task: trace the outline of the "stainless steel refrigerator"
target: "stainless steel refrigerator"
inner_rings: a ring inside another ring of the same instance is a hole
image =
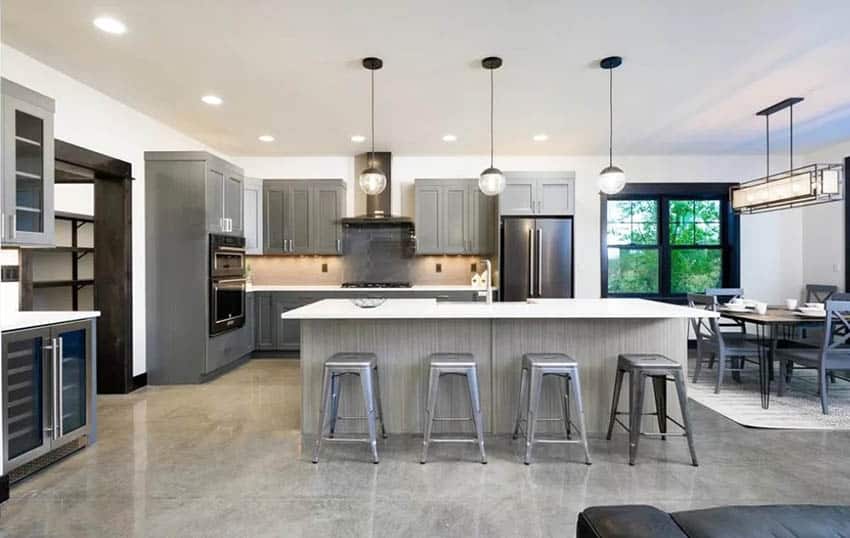
[[[500,297],[502,301],[523,301],[529,298],[573,298],[573,218],[547,218],[503,217],[501,225]]]

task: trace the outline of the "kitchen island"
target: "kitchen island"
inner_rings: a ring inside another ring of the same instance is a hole
[[[362,309],[345,299],[328,299],[286,312],[282,318],[301,320],[302,433],[315,435],[321,396],[323,362],[336,352],[371,352],[377,355],[386,425],[389,433],[420,433],[423,429],[428,356],[435,352],[472,352],[478,364],[486,432],[498,434],[510,433],[516,411],[522,354],[532,352],[560,352],[570,354],[579,364],[588,432],[597,434],[606,431],[618,353],[661,353],[685,365],[689,319],[717,315],[710,312],[639,299],[582,299],[532,300],[528,302],[450,303],[426,299],[390,299],[376,308]],[[469,416],[468,399],[463,379],[449,379],[441,386],[438,416]],[[363,415],[361,390],[349,380],[342,385],[340,416]],[[560,406],[557,389],[545,387],[541,402],[541,416],[559,416]],[[363,425],[349,420],[338,428],[343,431],[362,431]],[[556,428],[559,424],[542,422],[539,431]],[[678,419],[676,406],[670,406],[670,415]],[[435,425],[436,432],[446,428],[446,422]],[[448,428],[458,430],[461,423],[449,423]],[[675,402],[672,385],[667,396]]]

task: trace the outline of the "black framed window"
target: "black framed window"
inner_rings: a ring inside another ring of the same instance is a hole
[[[710,287],[739,287],[739,246],[738,217],[732,212],[728,199],[729,184],[677,183],[639,183],[629,185],[620,194],[601,197],[602,269],[602,297],[641,297],[682,302],[686,293],[701,292]]]

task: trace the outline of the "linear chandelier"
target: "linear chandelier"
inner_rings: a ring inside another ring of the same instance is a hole
[[[793,154],[793,106],[804,99],[800,97],[791,97],[760,111],[755,115],[766,117],[766,175],[761,178],[745,182],[730,189],[730,198],[733,210],[739,214],[750,214],[812,205],[842,200],[844,171],[842,164],[811,164],[794,169]],[[789,140],[789,170],[770,175],[770,137],[769,119],[772,114],[788,108],[790,119]]]

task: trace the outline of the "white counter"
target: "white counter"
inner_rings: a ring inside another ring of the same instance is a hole
[[[469,302],[439,302],[434,299],[389,299],[378,307],[369,309],[359,308],[347,299],[326,299],[282,313],[283,319],[580,319],[658,319],[719,317],[716,313],[680,306],[640,299],[554,299],[532,300],[528,302],[496,302],[492,304]]]
[[[400,292],[439,292],[462,291],[474,292],[475,291],[485,291],[487,288],[475,288],[469,285],[415,285],[411,287],[395,288],[344,288],[339,285],[248,285],[246,292],[272,292],[274,291],[285,292],[371,292],[377,294]]]
[[[3,332],[77,321],[99,317],[101,315],[99,311],[22,311],[24,312],[4,313],[0,322],[0,328]]]

